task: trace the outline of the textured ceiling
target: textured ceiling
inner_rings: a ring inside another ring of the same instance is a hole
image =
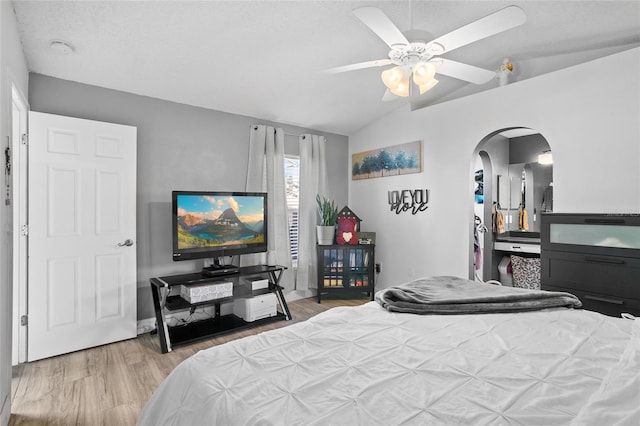
[[[29,71],[88,84],[345,135],[351,134],[377,118],[399,108],[420,108],[498,86],[498,79],[479,86],[442,76],[438,85],[421,97],[382,102],[384,87],[380,79],[381,67],[334,75],[322,74],[322,70],[341,65],[386,58],[389,48],[353,15],[353,8],[372,5],[381,8],[402,31],[413,29],[425,30],[437,37],[511,4],[519,5],[527,14],[527,22],[519,27],[457,49],[443,57],[495,71],[507,56],[515,65],[511,81],[518,81],[640,45],[640,1],[345,1],[27,1],[13,0]],[[76,49],[72,55],[62,55],[51,50],[48,43],[55,39],[68,40]]]

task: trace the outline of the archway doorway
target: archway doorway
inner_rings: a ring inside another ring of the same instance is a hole
[[[511,127],[497,130],[484,137],[478,144],[473,153],[470,166],[470,172],[472,185],[471,206],[473,220],[470,234],[469,277],[481,281],[500,280],[500,263],[505,254],[494,250],[494,242],[497,235],[505,235],[511,233],[529,237],[539,245],[540,220],[542,211],[552,211],[553,164],[543,164],[546,157],[552,157],[551,148],[548,142],[538,131],[524,127]],[[497,226],[495,219],[499,211],[502,222]]]

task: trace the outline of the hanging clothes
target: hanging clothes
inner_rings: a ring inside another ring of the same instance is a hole
[[[482,248],[480,242],[480,234],[484,232],[487,228],[482,224],[482,220],[476,214],[474,221],[474,245],[475,265],[475,269],[477,270],[481,269],[482,265]]]
[[[476,270],[479,269],[482,264],[482,248],[480,245],[480,230],[479,226],[482,225],[482,221],[477,215],[474,220],[473,231],[473,252],[475,255],[475,264]]]
[[[475,183],[476,187],[474,192],[475,196],[475,202],[478,204],[482,204],[484,200],[484,191],[483,174],[483,170],[477,170],[475,173]]]

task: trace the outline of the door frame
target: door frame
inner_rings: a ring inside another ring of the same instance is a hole
[[[10,124],[11,128],[11,147],[12,158],[11,185],[12,221],[11,226],[12,240],[11,273],[13,288],[12,365],[27,362],[27,327],[21,324],[21,318],[27,315],[28,288],[27,273],[27,237],[22,230],[27,226],[27,217],[28,182],[27,178],[28,164],[28,142],[23,143],[22,135],[28,135],[28,116],[29,106],[25,96],[20,91],[15,84],[11,83],[12,103],[12,108]]]

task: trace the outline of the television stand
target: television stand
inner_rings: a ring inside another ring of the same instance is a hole
[[[161,353],[170,352],[174,348],[235,331],[254,327],[282,320],[291,320],[291,315],[279,284],[283,271],[288,268],[282,266],[255,265],[251,266],[236,267],[235,272],[213,277],[205,275],[204,271],[187,274],[150,278],[150,284],[156,317],[157,329]],[[232,303],[235,298],[243,298],[262,295],[273,292],[280,307],[275,316],[264,318],[249,322],[232,314],[222,315],[221,304]],[[224,298],[192,303],[188,302],[180,296],[180,286],[190,286],[218,282],[233,282],[233,296]],[[207,319],[174,325],[170,325],[166,317],[179,311],[192,312],[197,308],[206,306],[213,307],[213,316]],[[268,278],[268,288],[255,289],[240,277],[257,278]]]
[[[202,268],[202,275],[209,277],[217,277],[227,275],[237,274],[239,270],[239,267],[234,265],[228,265],[214,264],[207,267]]]

